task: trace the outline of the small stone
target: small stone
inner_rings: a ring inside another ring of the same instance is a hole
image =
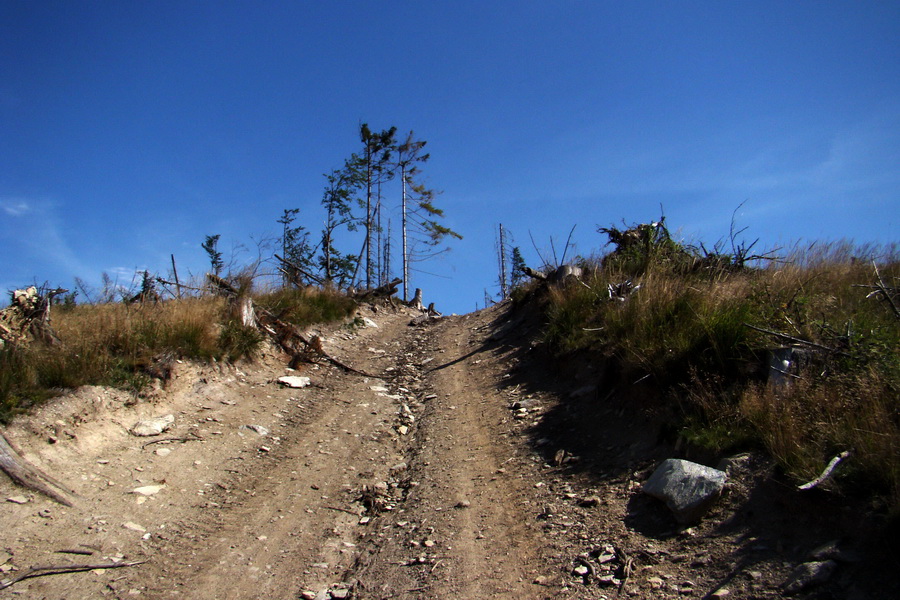
[[[722,598],[730,595],[730,589],[723,587],[714,591],[709,595],[713,598]]]
[[[21,495],[17,495],[17,496],[8,497],[7,500],[9,502],[19,504],[24,504],[28,502],[29,501],[26,497]]]
[[[133,522],[126,522],[122,526],[126,529],[133,531],[144,533],[146,529],[140,525]]]
[[[435,542],[432,540],[428,539],[423,542],[423,545],[428,548],[435,546]]]
[[[261,425],[255,424],[249,424],[247,425],[243,425],[239,428],[242,430],[246,430],[251,431],[257,434],[262,437],[269,435],[270,431],[265,427]]]
[[[600,575],[597,579],[600,584],[606,586],[614,586],[620,583],[618,579],[616,579],[614,575],[610,573]]]
[[[401,425],[397,427],[397,430],[400,435],[405,435],[408,433],[409,429],[406,425]]]
[[[573,570],[573,574],[577,576],[584,577],[590,573],[590,569],[584,565],[577,565]]]
[[[803,563],[796,568],[782,585],[785,595],[792,595],[811,587],[825,583],[829,580],[837,566],[836,562],[832,560]]]
[[[601,505],[601,499],[597,496],[590,496],[582,499],[579,503],[582,507],[595,507]]]
[[[652,590],[659,590],[664,586],[664,582],[662,578],[658,577],[650,577],[647,581],[650,586]]]
[[[151,496],[156,494],[160,491],[166,487],[163,485],[150,485],[148,486],[142,486],[134,489],[131,493],[140,495],[145,496]]]
[[[331,590],[330,594],[332,599],[339,600],[344,600],[350,597],[350,590],[346,588],[337,588],[332,590]]]
[[[309,377],[293,376],[281,376],[276,381],[281,385],[292,388],[303,388],[311,385],[311,380]]]
[[[548,579],[546,576],[540,575],[542,576],[537,576],[533,581],[532,583],[538,585],[546,585]]]
[[[603,564],[611,562],[616,559],[616,555],[612,552],[602,552],[597,558],[598,563]]]
[[[48,509],[43,509],[38,512],[39,517],[47,519],[52,517],[52,512]]]
[[[163,457],[167,456],[171,454],[172,450],[168,448],[159,448],[155,450],[155,454],[161,457]]]
[[[258,452],[266,453],[271,452],[271,448],[267,446],[260,446],[258,450],[260,451]]]
[[[316,596],[317,596],[316,592],[309,590],[305,590],[300,593],[300,598],[303,600],[315,600]]]
[[[155,418],[141,421],[134,425],[130,431],[133,435],[143,437],[155,436],[160,434],[170,428],[174,423],[175,419],[174,415],[170,414]]]
[[[460,509],[469,508],[471,503],[467,500],[462,500],[455,505],[454,508]]]

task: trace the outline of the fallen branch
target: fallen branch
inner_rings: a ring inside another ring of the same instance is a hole
[[[322,347],[321,340],[317,335],[308,339],[293,325],[275,317],[272,313],[257,307],[257,320],[262,330],[269,334],[278,345],[292,357],[292,364],[302,358],[304,354],[312,354],[322,357],[343,370],[365,376],[384,380],[384,376],[371,374],[349,366],[328,354]],[[295,347],[294,340],[298,340],[305,345],[305,352]]]
[[[339,507],[331,506],[324,506],[324,508],[331,510],[343,512],[358,517],[360,516],[358,512],[355,512],[351,510]]]
[[[812,489],[816,487],[828,479],[832,474],[839,463],[851,455],[851,451],[844,451],[832,459],[821,474],[815,479],[798,487],[799,490],[804,491]]]
[[[26,461],[12,446],[4,434],[0,431],[0,470],[4,471],[12,480],[22,486],[42,494],[65,506],[72,507],[73,503],[67,496],[75,494],[67,489],[63,484],[44,473]]]
[[[96,569],[107,569],[129,567],[142,564],[148,561],[132,561],[134,562],[116,563],[78,564],[51,566],[44,566],[32,567],[23,573],[9,580],[0,582],[0,590],[5,589],[24,579],[49,575],[88,571]]]
[[[293,279],[290,272],[292,270],[306,277],[319,285],[324,285],[324,280],[310,273],[298,266],[298,265],[275,254],[274,257],[286,266],[288,270],[278,269],[283,273],[284,273]]]
[[[404,281],[400,278],[395,278],[395,279],[378,287],[372,289],[359,292],[353,295],[356,300],[361,301],[366,301],[366,300],[392,296],[397,293],[397,287]]]
[[[66,548],[55,551],[58,553],[70,554],[90,556],[95,554],[97,552],[93,549],[79,548]]]
[[[522,272],[528,276],[534,279],[545,281],[548,279],[548,276],[544,273],[527,266],[522,268]]]
[[[142,445],[142,448],[145,448],[150,445],[162,443],[177,442],[183,443],[191,441],[203,441],[204,438],[192,432],[190,437],[173,437],[149,441]]]
[[[799,338],[775,331],[757,327],[747,323],[743,323],[744,326],[759,332],[769,334],[799,344],[817,348],[833,353],[844,356],[848,356],[845,352],[813,342]]]

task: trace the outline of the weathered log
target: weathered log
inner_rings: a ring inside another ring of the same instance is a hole
[[[363,301],[392,296],[397,293],[398,286],[402,283],[402,279],[396,278],[393,280],[376,288],[355,293],[354,296],[358,301]]]
[[[26,461],[12,446],[4,434],[0,431],[0,470],[4,471],[12,480],[22,486],[45,495],[61,504],[71,507],[73,503],[68,496],[74,496],[74,492],[66,489],[64,485],[38,469]]]

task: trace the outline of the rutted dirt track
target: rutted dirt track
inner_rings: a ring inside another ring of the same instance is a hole
[[[731,598],[780,598],[779,586],[801,555],[836,533],[813,534],[802,516],[790,515],[784,523],[748,508],[751,472],[735,478],[728,495],[704,524],[685,531],[638,491],[639,483],[661,455],[656,429],[636,412],[598,403],[591,385],[602,375],[587,368],[583,380],[556,382],[531,355],[522,318],[502,326],[503,308],[411,326],[413,311],[385,307],[363,313],[379,326],[354,329],[336,327],[322,332],[328,353],[378,378],[367,378],[323,363],[304,370],[313,385],[302,389],[282,388],[273,381],[287,371],[275,354],[241,367],[180,365],[166,389],[138,401],[108,389],[86,388],[11,426],[6,434],[32,462],[65,482],[80,496],[74,509],[64,507],[0,479],[0,578],[9,579],[36,565],[146,561],[134,566],[32,578],[0,591],[0,595],[47,599],[117,598],[281,599],[308,598],[646,598],[703,597],[724,589]],[[136,438],[127,431],[140,417],[175,414],[175,426],[157,438]],[[834,598],[859,593],[860,568],[848,566],[841,571]],[[134,491],[147,486],[162,486],[148,497]],[[590,401],[590,409],[574,413],[573,403]],[[92,555],[59,552],[75,549]]]

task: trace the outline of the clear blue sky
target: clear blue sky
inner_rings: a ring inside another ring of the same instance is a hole
[[[236,258],[246,262],[255,257],[255,240],[278,235],[277,219],[285,208],[299,208],[301,223],[316,231],[324,218],[319,205],[325,174],[358,149],[358,124],[416,132],[432,155],[424,171],[450,226],[466,237],[442,258],[420,265],[411,282],[446,311],[467,312],[497,290],[496,225],[503,222],[532,265],[539,263],[528,233],[545,249],[552,235],[559,247],[574,224],[578,252],[589,253],[605,243],[596,226],[657,219],[662,205],[670,225],[685,237],[713,243],[727,234],[733,210],[745,200],[737,222],[764,245],[847,237],[863,243],[900,241],[900,2],[481,1],[433,2],[158,2],[2,0],[0,9],[0,291],[46,281],[70,288],[76,276],[96,285],[103,271],[129,285],[137,268],[166,275],[174,253],[181,273],[203,274],[208,264],[200,244],[208,234],[220,234],[226,257],[237,244],[251,249]],[[344,251],[358,251],[359,235],[344,241]]]

